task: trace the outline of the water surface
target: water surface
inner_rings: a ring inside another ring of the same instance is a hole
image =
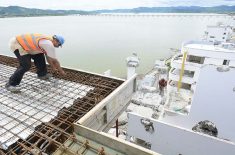
[[[231,18],[228,16],[217,16],[194,14],[161,14],[161,16],[157,15],[135,15],[125,16],[121,15],[109,16],[65,16],[43,17],[29,17],[7,18],[1,18],[0,21],[0,53],[6,55],[15,56],[9,51],[8,42],[10,38],[16,35],[26,33],[58,34],[65,36],[66,41],[63,47],[57,50],[57,56],[63,66],[81,69],[91,71],[91,72],[102,73],[108,69],[112,69],[112,74],[119,77],[126,77],[126,57],[136,52],[140,58],[141,61],[138,69],[138,73],[145,73],[152,68],[156,59],[166,58],[170,56],[171,54],[170,48],[180,48],[182,42],[186,40],[195,39],[201,39],[207,25],[213,25],[220,21],[225,22],[230,22]]]

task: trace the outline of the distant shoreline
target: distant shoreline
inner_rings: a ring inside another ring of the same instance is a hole
[[[193,14],[226,14],[235,15],[235,6],[220,6],[210,7],[188,6],[166,7],[141,7],[129,9],[125,9],[103,10],[86,11],[80,10],[47,10],[31,8],[28,8],[17,6],[0,7],[0,18],[15,17],[32,17],[53,16],[58,16],[79,15],[93,15],[114,14],[120,14],[118,15],[127,14],[131,14],[135,15],[144,14],[162,14],[160,13],[167,14],[172,14],[177,13],[188,14],[192,13]]]
[[[24,17],[46,17],[49,16],[47,17],[53,16],[51,17],[58,16],[72,16],[70,15],[29,15],[25,16],[21,15],[9,16],[1,16],[0,14],[0,18],[11,18]]]
[[[0,18],[6,18],[29,17],[48,17],[65,16],[175,16],[183,16],[187,15],[192,16],[206,16],[210,15],[215,16],[222,16],[227,15],[234,16],[235,14],[218,13],[102,13],[100,14],[86,14],[88,15],[82,14],[73,14],[57,15],[29,15],[25,16],[21,15],[11,16],[1,16],[0,14]]]

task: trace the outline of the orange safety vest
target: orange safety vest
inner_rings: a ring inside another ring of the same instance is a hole
[[[42,53],[46,53],[46,51],[42,48],[39,46],[39,41],[43,39],[47,40],[51,40],[51,41],[53,40],[52,37],[44,36],[46,35],[36,34],[26,34],[22,35],[16,36],[16,38],[18,42],[22,47],[25,51],[41,51]]]

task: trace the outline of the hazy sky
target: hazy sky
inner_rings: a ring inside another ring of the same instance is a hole
[[[5,6],[14,5],[32,8],[49,9],[63,9],[68,10],[66,9],[83,10],[93,10],[104,9],[133,8],[142,6],[145,7],[151,7],[172,6],[208,6],[229,5],[235,5],[235,0],[0,0],[0,6]]]

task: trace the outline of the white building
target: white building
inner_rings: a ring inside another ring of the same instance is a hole
[[[217,26],[207,26],[207,29],[205,33],[205,40],[206,40],[210,42],[226,42],[230,40],[232,36],[233,32],[233,27],[228,25],[223,25],[220,23],[219,22]]]
[[[187,41],[182,44],[181,52],[172,57],[167,88],[167,97],[164,109],[161,114],[158,120],[133,113],[128,113],[128,130],[127,134],[129,139],[132,137],[145,141],[150,149],[165,155],[182,155],[187,154],[194,155],[219,155],[223,154],[230,155],[235,155],[235,136],[234,132],[235,128],[234,120],[235,100],[235,44],[233,44],[232,36],[233,28],[229,26],[217,25],[217,26],[208,26],[205,40],[199,41]],[[200,126],[200,122],[207,122],[206,125],[198,130],[194,130]],[[212,137],[208,132],[215,133]]]
[[[167,104],[169,104],[179,99],[175,96],[179,96],[181,100],[183,99],[185,103],[191,102],[193,94],[195,91],[196,85],[200,74],[201,68],[207,65],[225,66],[235,67],[235,45],[233,44],[231,39],[232,29],[233,28],[229,26],[220,25],[216,26],[208,26],[207,31],[209,33],[206,33],[208,36],[206,40],[198,41],[188,41],[183,43],[182,46],[181,53],[177,54],[172,58],[171,63],[171,69],[169,73],[168,91]],[[210,73],[207,74],[210,75]]]

